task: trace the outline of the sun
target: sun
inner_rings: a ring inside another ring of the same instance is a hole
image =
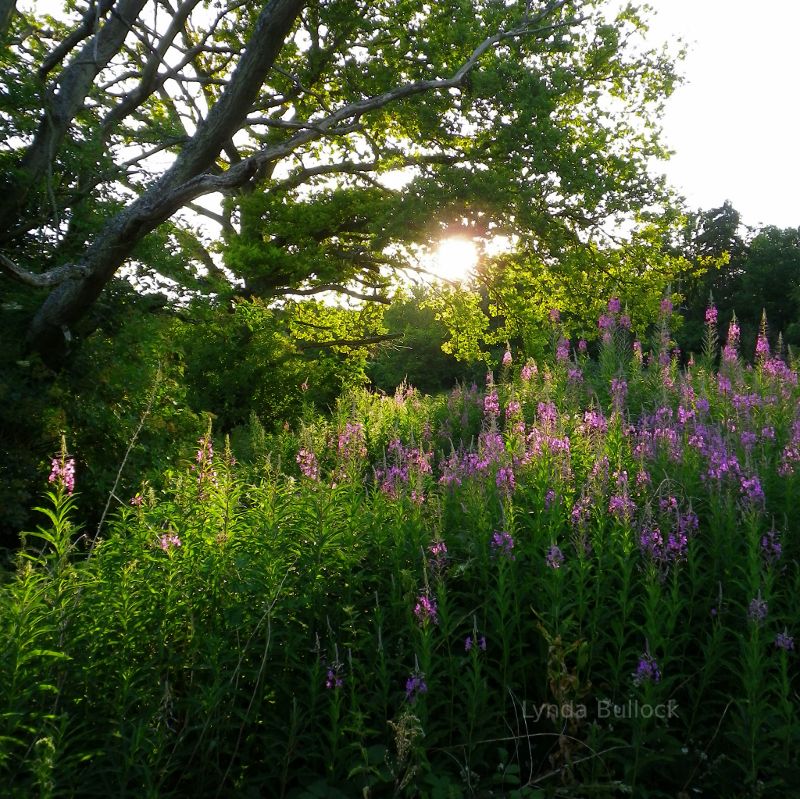
[[[438,277],[445,280],[456,281],[466,280],[475,268],[478,262],[478,249],[473,241],[459,237],[452,237],[441,240],[433,254],[431,271]]]

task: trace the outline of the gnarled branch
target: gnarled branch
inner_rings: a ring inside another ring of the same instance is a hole
[[[38,288],[50,288],[58,285],[67,280],[85,277],[88,272],[88,268],[79,264],[65,264],[42,273],[34,273],[24,269],[0,252],[0,270],[15,280],[28,286]]]
[[[405,335],[399,332],[395,334],[385,334],[366,337],[358,339],[340,339],[322,342],[300,342],[295,345],[301,351],[312,349],[322,349],[340,346],[355,347],[360,347],[401,338]]]

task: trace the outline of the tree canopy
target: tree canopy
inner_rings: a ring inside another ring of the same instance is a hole
[[[551,0],[547,2],[348,0],[271,0],[258,7],[232,0],[210,3],[197,0],[104,0],[66,4],[59,17],[0,10],[3,42],[0,87],[0,269],[21,286],[29,345],[54,364],[62,360],[69,340],[92,328],[86,321],[101,294],[115,279],[150,279],[176,299],[243,297],[268,299],[333,291],[386,302],[393,268],[414,268],[408,250],[435,241],[446,229],[513,236],[545,269],[568,252],[594,251],[615,221],[639,227],[671,205],[663,179],[648,172],[649,159],[665,155],[658,139],[658,112],[676,82],[673,57],[643,45],[644,18],[632,5],[612,14],[600,0]]]
[[[741,332],[743,352],[752,353],[763,315],[767,317],[769,337],[776,346],[778,335],[782,335],[783,343],[796,347],[800,342],[800,229],[766,226],[760,229],[746,229],[741,222],[741,216],[729,200],[720,207],[688,214],[679,248],[687,261],[701,267],[710,266],[699,275],[690,275],[680,281],[679,288],[685,299],[681,308],[686,323],[678,338],[684,351],[701,351],[705,325],[705,311],[711,299],[717,309],[720,322],[725,328],[735,313]]]

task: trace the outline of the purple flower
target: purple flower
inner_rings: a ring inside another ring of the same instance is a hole
[[[544,428],[549,429],[555,426],[558,419],[558,410],[553,402],[539,402],[537,406],[537,415],[540,423]]]
[[[581,369],[573,366],[568,366],[568,380],[574,383],[579,383],[583,381],[583,375]]]
[[[759,479],[756,474],[749,478],[741,477],[740,486],[744,505],[751,508],[763,508],[765,501],[765,495]]]
[[[664,544],[661,532],[657,526],[651,527],[644,527],[640,535],[639,541],[640,549],[644,555],[655,561],[659,561],[663,558],[664,550]]]
[[[409,703],[414,704],[419,695],[422,694],[427,693],[428,687],[424,680],[424,674],[416,670],[408,679],[406,683],[406,699]]]
[[[313,451],[301,447],[296,456],[296,461],[302,474],[308,478],[315,481],[319,479],[319,468],[316,456]]]
[[[685,560],[688,548],[688,538],[683,532],[674,532],[669,534],[666,549],[666,559],[673,563]]]
[[[487,415],[499,415],[500,411],[500,404],[498,395],[496,391],[493,391],[484,397],[484,413]]]
[[[748,616],[750,621],[756,624],[760,624],[766,619],[768,612],[768,606],[767,602],[761,599],[761,596],[759,592],[759,596],[751,600],[748,609]]]
[[[62,453],[62,457],[53,458],[51,464],[51,472],[48,478],[49,483],[55,483],[57,487],[65,489],[69,495],[73,494],[75,482],[75,462],[73,458],[66,458]]]
[[[490,544],[493,556],[504,558],[508,560],[516,560],[513,554],[514,542],[513,537],[507,532],[502,532],[494,531]]]
[[[414,613],[420,624],[424,625],[428,621],[435,625],[438,624],[438,608],[435,599],[431,598],[427,593],[423,593],[418,598],[414,609]]]
[[[447,548],[445,542],[441,540],[436,540],[430,545],[429,550],[431,557],[431,566],[435,569],[441,571],[446,564],[447,554]]]
[[[217,474],[213,465],[214,457],[214,452],[212,440],[209,433],[198,439],[199,448],[196,454],[196,465],[192,465],[192,470],[197,471],[197,480],[199,487],[206,483],[210,483],[217,486]]]
[[[624,404],[628,389],[627,381],[623,378],[613,378],[611,381],[611,398],[615,410],[621,411]]]
[[[556,360],[559,362],[564,362],[568,360],[569,356],[569,347],[570,343],[568,339],[562,336],[558,341],[556,351]]]
[[[668,316],[672,313],[673,309],[673,304],[669,298],[665,298],[661,300],[660,309],[660,314],[663,316]]]
[[[536,363],[528,363],[522,368],[520,375],[522,380],[526,382],[530,380],[537,371]]]
[[[325,685],[327,689],[340,689],[343,685],[343,680],[339,673],[339,668],[338,666],[334,668],[328,668],[327,672]]]
[[[549,568],[556,570],[560,568],[564,561],[564,555],[558,546],[554,545],[549,548],[546,557],[546,563]]]
[[[502,363],[503,366],[510,366],[512,362],[512,355],[510,350],[506,350],[503,356]]]
[[[364,441],[364,432],[363,425],[359,423],[352,423],[348,422],[345,426],[344,430],[338,435],[338,451],[345,460],[350,460],[367,457],[367,450]]]
[[[512,467],[500,467],[497,472],[496,479],[496,485],[500,492],[506,497],[511,496],[516,486],[516,482],[514,473]]]
[[[777,634],[774,642],[776,647],[785,651],[794,651],[794,641],[793,637],[789,635],[786,629],[781,633]]]
[[[615,323],[613,317],[603,314],[598,318],[598,328],[603,331],[610,332],[613,328]]]
[[[560,321],[560,313],[558,309],[554,308],[549,311],[549,318],[551,322],[555,324]]]
[[[641,657],[635,673],[632,675],[634,684],[639,686],[647,682],[658,683],[661,679],[661,674],[657,663],[647,651]]]
[[[545,495],[544,500],[544,509],[547,510],[551,507],[555,499],[555,491],[549,488]]]
[[[574,526],[578,529],[583,529],[589,521],[592,507],[592,501],[590,495],[583,495],[573,506],[571,513],[571,519]]]
[[[699,525],[699,520],[696,514],[691,510],[684,513],[678,512],[677,515],[677,530],[680,535],[690,535],[698,531]]]
[[[597,432],[601,434],[606,432],[607,428],[607,422],[602,413],[601,409],[589,408],[584,411],[582,429],[587,433]]]
[[[621,302],[617,297],[613,297],[608,301],[607,308],[610,314],[616,314],[620,312],[621,308]]]
[[[756,360],[764,360],[770,355],[770,349],[766,335],[762,331],[758,336],[755,350]]]
[[[619,317],[619,325],[622,329],[630,331],[632,324],[630,316],[626,314],[624,314]]]
[[[165,534],[161,536],[160,535],[159,544],[163,551],[168,551],[174,548],[178,548],[182,546],[182,543],[179,537],[175,534]]]
[[[578,348],[578,352],[582,354],[586,354],[588,347],[587,341],[584,339],[580,339],[577,346]]]
[[[778,468],[779,475],[783,476],[787,476],[794,473],[794,464],[800,462],[800,420],[796,420],[792,426],[792,432],[791,439],[784,448]]]
[[[738,357],[738,349],[740,337],[740,329],[734,317],[729,325],[727,341],[723,351],[723,360],[730,362],[736,361]]]
[[[133,506],[142,506],[144,499],[141,494],[137,494],[130,499],[130,504]]]
[[[761,539],[761,547],[762,557],[768,566],[773,566],[779,561],[782,555],[782,546],[780,542],[780,533],[773,529],[767,532]]]
[[[791,369],[779,358],[767,358],[762,365],[763,372],[768,376],[792,386],[798,386],[798,376],[797,372]]]
[[[447,553],[447,545],[442,541],[434,541],[429,548],[430,553],[436,558],[443,558]]]
[[[622,521],[630,521],[636,508],[635,504],[625,492],[621,494],[612,496],[609,501],[608,509],[610,514]]]
[[[754,432],[745,430],[740,435],[740,440],[745,450],[749,453],[757,442],[758,438]]]
[[[486,651],[486,641],[485,636],[478,637],[476,633],[475,639],[473,636],[467,636],[465,640],[465,651],[468,652],[472,651],[474,645],[477,644],[478,648],[482,651]]]
[[[705,320],[706,324],[710,326],[716,324],[718,319],[718,310],[713,304],[708,306],[705,312]]]

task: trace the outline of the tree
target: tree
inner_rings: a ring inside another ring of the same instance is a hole
[[[484,363],[470,370],[442,350],[448,334],[446,326],[437,320],[434,308],[427,302],[429,293],[421,286],[415,286],[409,294],[395,299],[387,310],[383,318],[384,325],[391,330],[402,334],[402,338],[381,348],[372,359],[368,372],[373,386],[390,394],[404,381],[423,392],[431,394],[452,389],[459,380],[483,379],[485,369]]]
[[[597,321],[606,313],[608,300],[616,297],[636,336],[644,337],[658,317],[661,302],[671,291],[671,283],[687,270],[688,261],[664,245],[664,234],[680,219],[676,212],[666,210],[657,221],[642,224],[625,240],[611,238],[605,242],[600,238],[583,241],[568,240],[560,242],[556,255],[523,245],[482,261],[468,285],[442,286],[432,293],[429,302],[450,334],[442,347],[460,360],[470,362],[480,360],[499,365],[506,344],[528,356],[538,358],[552,353],[554,330],[573,340],[594,340],[602,335]],[[559,324],[552,323],[556,311]]]
[[[762,313],[766,313],[770,335],[774,345],[778,335],[782,333],[785,343],[796,346],[800,345],[800,228],[781,229],[774,226],[767,226],[756,233],[750,242],[745,256],[741,262],[741,273],[732,296],[732,303],[741,322],[743,347],[752,355]]]
[[[716,306],[722,333],[735,313],[740,326],[743,353],[752,355],[761,322],[762,313],[766,313],[771,338],[774,343],[780,333],[787,344],[797,345],[800,341],[800,229],[780,229],[774,226],[743,230],[739,214],[727,200],[723,206],[705,211],[700,210],[688,216],[678,248],[695,270],[706,268],[703,272],[683,276],[677,287],[685,298],[681,309],[686,321],[678,335],[679,344],[686,351],[699,352],[702,346],[705,324],[705,311],[711,296]]]
[[[676,287],[683,297],[680,309],[685,322],[678,335],[679,346],[686,352],[701,352],[705,332],[705,311],[712,296],[721,318],[727,323],[734,311],[740,313],[735,297],[737,283],[740,279],[748,247],[739,213],[727,199],[721,207],[705,210],[700,209],[688,215],[674,250],[687,260],[687,270],[676,280]]]
[[[125,266],[130,276],[150,276],[181,294],[272,298],[331,290],[386,302],[389,269],[408,265],[407,248],[434,240],[448,224],[517,235],[551,257],[608,221],[670,202],[663,181],[647,174],[648,159],[664,155],[657,138],[657,111],[677,80],[669,54],[633,45],[645,22],[632,6],[611,17],[598,0],[548,0],[542,3],[489,0],[269,0],[260,9],[237,1],[92,0],[86,5],[68,3],[61,19],[9,11],[0,100],[0,268],[41,303],[28,322],[27,343],[52,363],[59,363],[99,296]],[[412,179],[398,190],[377,178],[407,168]],[[211,219],[216,226],[209,236],[200,228]]]

